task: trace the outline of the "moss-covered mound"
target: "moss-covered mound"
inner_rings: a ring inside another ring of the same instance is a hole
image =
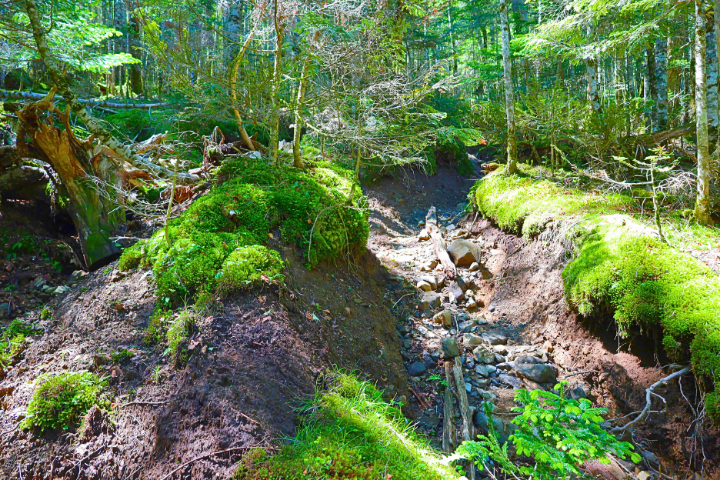
[[[350,254],[365,246],[368,236],[367,214],[363,208],[364,196],[357,194],[348,202],[352,188],[351,173],[335,166],[320,163],[311,168],[300,170],[290,167],[274,167],[257,160],[239,159],[224,164],[218,173],[218,184],[205,196],[199,199],[178,218],[171,221],[167,229],[158,230],[151,239],[140,242],[125,251],[120,261],[120,268],[126,270],[140,265],[153,267],[161,304],[168,305],[190,300],[200,294],[226,293],[281,277],[282,263],[279,253],[264,245],[278,231],[283,242],[299,244],[310,264]]]
[[[318,395],[306,410],[308,414],[295,439],[272,457],[268,457],[264,450],[258,449],[245,456],[238,469],[236,478],[247,480],[272,479],[390,479],[396,480],[427,479],[456,479],[460,476],[453,468],[440,464],[440,459],[425,442],[417,436],[399,409],[386,403],[377,389],[348,375],[338,375],[331,380],[331,386],[327,392]]]
[[[562,272],[568,304],[587,316],[612,313],[621,333],[627,333],[629,327],[636,326],[647,332],[662,331],[662,343],[669,356],[677,361],[690,359],[697,378],[710,390],[720,391],[720,278],[701,262],[658,240],[641,219],[623,214],[633,207],[633,198],[592,194],[561,187],[552,180],[529,176],[530,171],[525,168],[525,174],[509,176],[497,172],[477,182],[470,197],[480,211],[501,226],[520,233],[529,239],[551,225],[573,225],[565,234],[572,236],[577,247],[577,255]],[[714,391],[707,398],[708,411],[720,417],[720,399]]]

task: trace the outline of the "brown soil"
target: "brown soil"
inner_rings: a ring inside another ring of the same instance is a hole
[[[140,271],[118,281],[115,270],[94,272],[53,308],[53,320],[40,321],[36,310],[29,318],[45,329],[43,336],[34,338],[18,363],[9,369],[0,387],[5,410],[0,423],[0,477],[45,478],[161,478],[180,465],[202,455],[231,448],[236,450],[194,462],[178,472],[185,478],[231,478],[243,447],[270,446],[280,437],[293,435],[296,424],[295,405],[312,395],[322,372],[333,366],[355,371],[375,381],[391,395],[406,395],[406,377],[400,356],[394,319],[385,305],[384,274],[377,261],[367,253],[359,258],[350,270],[327,265],[308,271],[290,248],[283,252],[290,265],[287,287],[257,290],[229,299],[199,322],[199,332],[191,341],[192,353],[185,367],[176,370],[159,349],[144,345],[143,334],[156,303],[149,271]],[[112,417],[96,419],[94,414],[86,432],[26,432],[17,429],[33,392],[33,383],[40,374],[88,369],[109,377],[113,399]],[[107,358],[121,349],[128,349],[136,355],[117,366]]]

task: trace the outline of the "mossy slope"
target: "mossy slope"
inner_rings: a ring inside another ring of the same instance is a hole
[[[195,202],[178,218],[171,221],[167,230],[158,230],[150,240],[140,242],[125,251],[120,261],[120,268],[126,270],[140,265],[153,267],[161,305],[177,304],[202,294],[223,294],[259,283],[263,280],[279,278],[282,270],[282,261],[278,252],[264,245],[278,229],[282,242],[299,244],[311,265],[322,260],[331,260],[363,248],[368,238],[367,215],[362,207],[365,198],[358,194],[348,203],[351,187],[350,172],[321,162],[305,170],[282,166],[275,167],[256,160],[238,159],[224,164],[218,173],[218,184],[206,195]]]
[[[696,375],[709,390],[720,389],[720,279],[704,263],[661,242],[644,226],[625,213],[633,206],[633,199],[623,196],[593,195],[561,187],[549,180],[530,177],[526,174],[507,176],[499,171],[477,182],[471,196],[479,211],[502,227],[520,233],[527,239],[543,231],[550,222],[571,224],[575,227],[568,231],[578,248],[577,255],[562,272],[567,302],[585,316],[612,313],[621,333],[627,333],[629,326],[638,326],[647,332],[659,329],[663,336],[662,344],[670,357],[678,361],[690,359]],[[717,416],[720,412],[720,400],[713,391],[707,398],[708,410]]]
[[[239,467],[236,478],[248,480],[303,479],[386,479],[401,480],[422,479],[435,480],[460,478],[459,474],[452,468],[440,463],[440,459],[425,442],[417,436],[399,409],[385,402],[376,388],[349,375],[340,374],[331,379],[331,386],[325,393],[319,394],[306,409],[308,414],[295,439],[272,457],[268,457],[264,450],[259,449],[246,455]]]

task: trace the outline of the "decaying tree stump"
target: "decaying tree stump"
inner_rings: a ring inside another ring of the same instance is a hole
[[[121,251],[110,238],[118,227],[124,220],[124,210],[116,207],[118,203],[111,198],[112,193],[104,191],[95,184],[94,178],[100,178],[106,183],[118,185],[121,177],[119,170],[102,151],[94,152],[93,137],[84,142],[76,138],[69,124],[69,111],[64,113],[58,110],[53,103],[53,92],[42,100],[24,106],[18,113],[19,123],[17,141],[17,152],[19,156],[39,159],[49,164],[59,177],[67,193],[69,200],[68,209],[75,225],[86,265],[90,269],[96,269],[116,259]],[[59,129],[58,122],[65,127]]]

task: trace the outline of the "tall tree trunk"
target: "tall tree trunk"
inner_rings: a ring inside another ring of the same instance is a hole
[[[240,135],[249,150],[256,150],[253,142],[243,125],[243,120],[238,107],[237,83],[240,65],[247,49],[254,37],[257,30],[257,24],[248,37],[240,50],[235,55],[228,70],[229,79],[229,88],[233,102],[232,107]]]
[[[311,54],[315,44],[320,37],[320,31],[316,31],[313,37],[312,43],[310,45],[304,62],[298,87],[298,91],[296,100],[294,116],[293,154],[294,167],[303,168],[302,155],[300,148],[301,134],[303,123],[303,117],[302,113],[304,106],[305,94],[311,58]]]
[[[271,106],[272,110],[270,118],[270,136],[269,147],[271,160],[275,165],[279,164],[278,148],[280,123],[279,122],[279,93],[281,80],[282,60],[282,54],[284,38],[284,26],[279,23],[281,21],[278,16],[278,0],[274,0],[274,23],[276,36],[273,74],[271,90]]]
[[[655,53],[656,57],[655,66],[655,73],[657,96],[657,128],[660,132],[666,130],[668,126],[668,88],[667,69],[668,61],[667,57],[668,43],[668,39],[657,39],[655,42]]]
[[[718,55],[716,38],[714,28],[711,28],[706,35],[706,74],[707,96],[708,122],[709,127],[715,132],[718,126]]]
[[[512,174],[516,172],[517,168],[517,153],[516,132],[513,89],[510,44],[509,17],[508,12],[508,0],[500,0],[500,10],[502,37],[502,59],[504,76],[505,96],[507,123],[507,132],[508,138],[507,153],[508,157],[507,164],[507,173]]]
[[[646,97],[652,102],[652,105],[649,112],[649,121],[652,131],[657,131],[657,116],[658,94],[658,90],[656,80],[656,62],[655,43],[651,41],[646,48],[646,59],[647,65],[646,78],[647,82],[646,84],[648,89]]]
[[[586,60],[587,78],[587,99],[591,104],[594,112],[600,113],[601,109],[601,105],[598,86],[598,72],[597,61],[594,57]],[[592,38],[592,29],[588,26],[588,38]]]
[[[456,44],[454,34],[454,28],[452,16],[452,10],[453,4],[452,0],[450,0],[448,6],[447,14],[449,33],[451,45],[451,49],[453,58],[453,73],[457,74],[458,69],[458,65],[456,48]]]
[[[695,208],[695,215],[698,221],[705,224],[711,223],[709,199],[709,184],[710,164],[708,130],[708,118],[706,88],[706,41],[705,0],[695,0],[695,100],[698,168],[697,179],[697,196]]]
[[[143,71],[141,46],[142,42],[141,37],[142,33],[141,24],[134,10],[130,14],[130,26],[129,30],[134,34],[130,35],[128,32],[129,52],[139,63],[129,65],[129,81],[131,91],[136,95],[142,95],[144,92],[144,84],[142,72]]]

